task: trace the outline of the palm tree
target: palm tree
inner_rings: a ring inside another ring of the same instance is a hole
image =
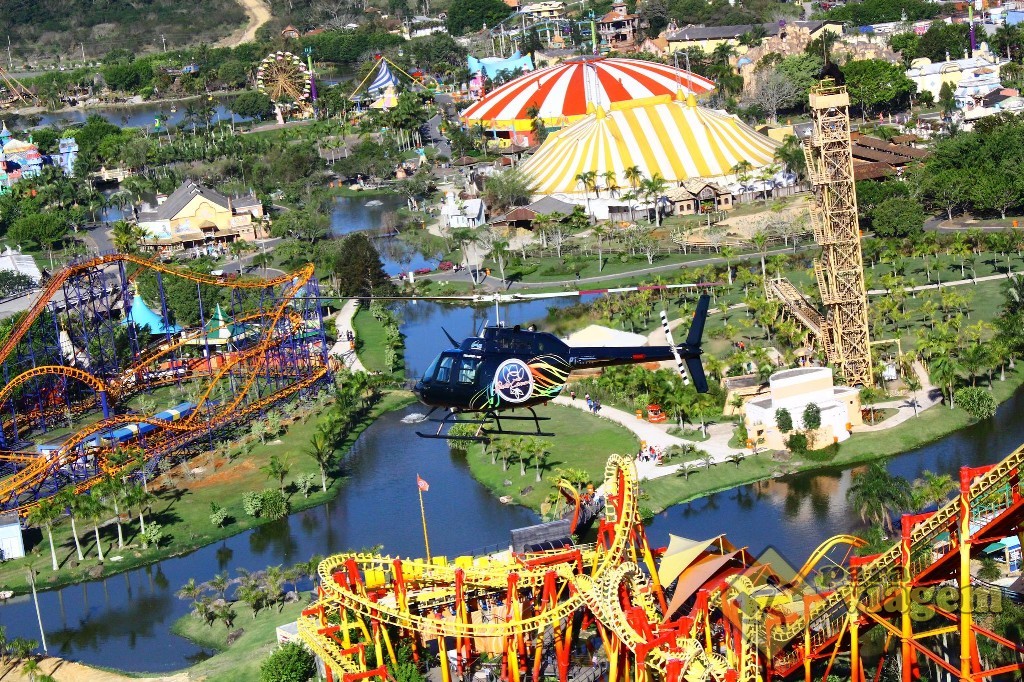
[[[654,201],[656,224],[660,228],[661,211],[659,203],[662,196],[667,189],[668,185],[664,178],[656,172],[651,178],[643,181],[642,186],[645,194]]]
[[[123,534],[119,504],[120,499],[124,494],[124,490],[120,482],[112,477],[108,476],[94,488],[100,496],[110,504],[114,512],[118,539],[118,548],[123,550],[124,544]]]
[[[54,546],[52,531],[52,525],[63,514],[64,510],[59,501],[52,497],[41,499],[38,503],[30,512],[27,519],[29,524],[38,527],[45,527],[47,533],[52,562],[52,570],[55,572],[59,569]]]
[[[765,258],[769,243],[769,236],[767,230],[759,230],[751,236],[750,240],[752,244],[760,254],[760,259],[762,274],[762,279],[766,280],[766,263]]]
[[[575,177],[576,182],[582,186],[584,191],[588,214],[592,215],[589,202],[589,192],[592,188],[597,196],[597,188],[596,183],[597,175],[597,171],[592,170],[577,174]]]
[[[991,355],[988,348],[981,341],[976,341],[961,351],[959,358],[960,364],[969,375],[972,386],[976,386],[976,382],[977,374],[985,371],[991,365]]]
[[[607,170],[601,174],[610,197],[613,196],[613,192],[617,192],[618,188],[616,171],[612,170]]]
[[[880,463],[872,463],[865,469],[854,474],[852,482],[847,492],[847,499],[864,522],[872,521],[883,526],[889,531],[893,530],[892,514],[904,512],[910,508],[912,500],[910,485],[906,479],[890,474]]]
[[[728,283],[731,287],[733,283],[732,271],[731,266],[731,260],[738,254],[734,248],[727,246],[723,246],[719,252],[720,257],[725,260],[727,267],[727,275]]]
[[[608,233],[607,229],[600,223],[591,228],[591,233],[597,240],[597,246],[599,258],[599,274],[603,269],[603,239]]]
[[[282,493],[284,492],[284,480],[287,476],[290,469],[288,465],[287,459],[278,458],[277,454],[272,454],[267,465],[260,468],[265,473],[270,480],[277,479],[279,483],[279,487]]]
[[[124,499],[127,510],[136,509],[138,512],[138,516],[140,524],[140,534],[144,548],[148,546],[146,535],[145,519],[144,514],[151,504],[154,498],[148,491],[145,485],[132,485],[127,488],[124,493]]]
[[[203,594],[203,587],[197,584],[195,578],[191,578],[177,591],[176,596],[180,599],[188,601],[195,601]]]
[[[932,380],[945,390],[948,396],[950,409],[954,409],[954,403],[953,388],[955,383],[959,376],[960,368],[957,358],[948,353],[936,355],[929,361],[929,368]]]
[[[310,440],[310,444],[306,451],[307,454],[316,461],[320,469],[323,492],[327,492],[326,475],[327,468],[332,464],[336,451],[333,445],[322,430],[318,429],[313,435]]]
[[[78,560],[80,562],[84,560],[83,554],[79,538],[77,534],[76,522],[75,518],[78,511],[77,506],[77,502],[80,498],[75,492],[73,488],[69,487],[61,491],[56,497],[57,503],[63,508],[69,510],[73,538],[75,543]]]
[[[113,240],[115,248],[120,252],[129,253],[137,252],[142,241],[146,239],[148,233],[137,225],[123,220],[118,220],[112,227]]]
[[[102,540],[99,531],[99,524],[108,511],[106,506],[100,498],[98,494],[85,494],[77,497],[80,512],[89,520],[92,522],[96,541],[98,560],[102,563],[104,560],[102,545]]]
[[[208,587],[219,594],[221,600],[226,600],[226,591],[230,585],[230,581],[227,573],[218,573],[207,583]]]
[[[949,498],[951,493],[958,489],[957,483],[949,474],[936,474],[926,469],[922,474],[922,478],[914,481],[912,491],[915,498],[915,508],[919,510],[931,504],[942,506]]]

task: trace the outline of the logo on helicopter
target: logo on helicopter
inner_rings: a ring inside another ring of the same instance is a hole
[[[528,365],[520,359],[513,358],[502,362],[497,369],[492,384],[496,394],[505,401],[512,403],[523,403],[531,397],[534,386],[534,378]]]

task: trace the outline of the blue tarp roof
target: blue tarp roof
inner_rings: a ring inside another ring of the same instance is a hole
[[[123,322],[126,326],[129,322],[133,322],[139,327],[147,327],[151,333],[157,334],[176,333],[181,332],[181,327],[177,325],[168,325],[166,321],[149,308],[137,292],[133,299],[130,310]]]
[[[511,72],[520,67],[525,72],[531,71],[535,68],[529,55],[521,55],[518,51],[506,59],[489,57],[481,59],[478,59],[470,55],[467,59],[468,69],[471,74],[478,74],[482,69],[487,77],[493,79],[500,71],[505,70]]]

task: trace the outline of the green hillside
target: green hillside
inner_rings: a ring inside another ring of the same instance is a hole
[[[166,39],[168,48],[216,40],[225,36],[246,22],[246,15],[236,0],[117,0],[5,0],[0,11],[0,35],[10,35],[15,64],[42,57],[80,58],[83,43],[87,58],[97,58],[112,49],[119,48],[142,51],[162,48],[161,34]]]

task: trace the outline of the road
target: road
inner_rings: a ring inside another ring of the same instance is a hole
[[[248,16],[248,23],[246,27],[240,28],[218,42],[216,47],[235,47],[241,44],[255,41],[257,30],[269,21],[271,17],[270,7],[265,0],[237,0],[238,4],[242,6]]]

